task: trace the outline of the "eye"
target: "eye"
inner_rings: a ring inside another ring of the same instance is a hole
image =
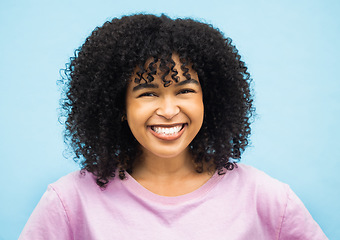
[[[156,93],[152,92],[147,92],[140,94],[138,97],[138,98],[143,97],[153,97],[157,96]]]
[[[192,93],[196,93],[196,91],[192,89],[183,89],[179,91],[178,94],[185,94]]]

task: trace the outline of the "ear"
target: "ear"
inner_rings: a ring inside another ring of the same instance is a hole
[[[121,118],[121,122],[123,122],[127,120],[127,117],[125,113],[123,113]]]

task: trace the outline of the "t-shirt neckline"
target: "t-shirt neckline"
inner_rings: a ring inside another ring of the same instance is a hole
[[[226,174],[220,175],[216,170],[212,177],[201,186],[197,189],[193,191],[186,194],[175,196],[164,196],[154,193],[147,189],[143,186],[129,174],[130,173],[125,172],[126,179],[123,180],[122,183],[131,193],[141,198],[145,198],[151,201],[167,204],[171,204],[182,203],[188,201],[192,199],[196,199],[203,196],[211,190]]]

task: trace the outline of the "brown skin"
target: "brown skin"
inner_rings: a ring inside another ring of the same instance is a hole
[[[193,69],[189,68],[191,78],[198,81],[193,81],[185,82],[185,78],[181,69],[178,55],[173,54],[173,56],[180,79],[178,83],[174,82],[168,87],[164,87],[161,77],[161,73],[156,75],[152,86],[136,87],[141,85],[131,81],[128,86],[126,97],[126,108],[127,120],[132,133],[140,144],[142,150],[142,154],[141,158],[137,160],[133,170],[132,176],[142,185],[150,191],[160,195],[169,196],[176,196],[185,194],[193,191],[200,187],[211,177],[211,173],[205,170],[203,173],[197,173],[193,162],[193,158],[189,150],[189,145],[201,128],[203,121],[204,111],[202,91],[197,74]],[[136,75],[132,75],[132,79],[135,79]]]

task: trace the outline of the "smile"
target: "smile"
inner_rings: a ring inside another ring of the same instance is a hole
[[[177,124],[179,125],[165,126],[151,126],[149,127],[153,135],[163,140],[174,140],[178,138],[182,135],[183,129],[185,128],[186,124]]]
[[[183,128],[184,124],[179,125],[170,127],[160,127],[152,126],[151,129],[157,133],[159,134],[172,135],[176,133],[181,132],[179,131]]]

